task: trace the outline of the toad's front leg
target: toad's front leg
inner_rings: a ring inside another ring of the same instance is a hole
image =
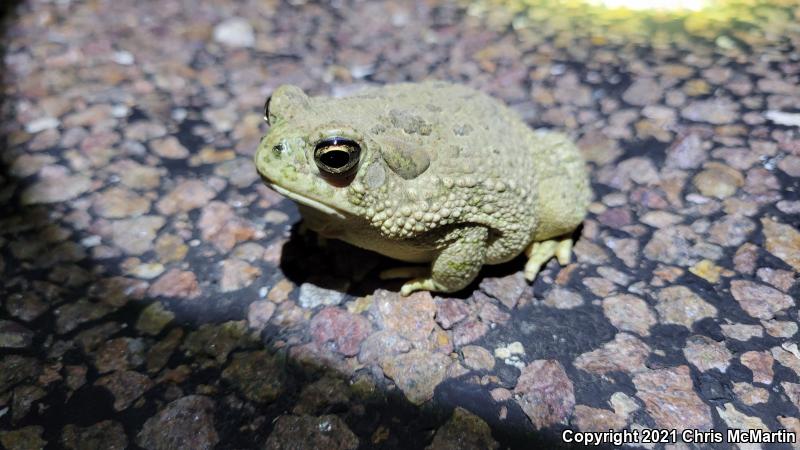
[[[421,290],[444,292],[454,292],[464,288],[474,280],[484,263],[485,259],[488,231],[482,227],[473,227],[458,231],[456,235],[452,236],[455,240],[440,252],[431,264],[429,275],[413,279],[405,283],[401,289],[401,295],[406,296],[416,291]]]

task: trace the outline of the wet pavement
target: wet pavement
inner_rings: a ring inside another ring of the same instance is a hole
[[[65,1],[22,1],[7,18],[4,32],[0,222],[0,446],[10,449],[509,448],[560,448],[562,430],[677,430],[678,442],[630,448],[695,448],[680,441],[680,431],[739,428],[800,433],[800,358],[797,302],[800,297],[800,11],[795,2],[740,2],[697,13],[627,12],[569,2],[556,6],[529,2],[291,2]],[[484,269],[476,283],[458,294],[398,296],[399,282],[382,282],[376,275],[392,261],[334,240],[321,245],[313,234],[299,234],[296,206],[261,185],[250,158],[266,128],[260,111],[268,94],[281,83],[296,84],[312,94],[344,95],[368,85],[429,78],[463,82],[505,100],[533,126],[562,130],[575,138],[589,163],[594,197],[570,266],[548,265],[531,286],[521,277],[522,259]],[[761,445],[722,442],[712,448],[792,448],[792,444]]]

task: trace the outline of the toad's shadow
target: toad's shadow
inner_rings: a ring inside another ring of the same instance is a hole
[[[285,276],[296,285],[307,283],[355,296],[364,296],[374,293],[378,288],[397,292],[405,280],[401,279],[384,280],[379,277],[380,271],[396,267],[415,265],[390,258],[371,251],[360,248],[337,239],[321,239],[315,232],[308,230],[301,231],[301,221],[292,226],[289,239],[283,245],[280,263],[280,268]],[[525,256],[519,256],[506,263],[484,266],[474,281],[460,291],[446,294],[448,297],[466,299],[476,290],[484,277],[500,277],[512,274],[522,269],[525,263]]]

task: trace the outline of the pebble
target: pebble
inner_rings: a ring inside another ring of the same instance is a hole
[[[724,199],[735,194],[738,188],[744,185],[745,179],[741,173],[730,167],[716,162],[710,162],[705,164],[705,169],[696,175],[693,179],[693,183],[700,193],[707,197],[712,197]]]
[[[321,306],[330,306],[340,304],[345,298],[345,294],[338,291],[324,288],[311,283],[301,283],[299,291],[299,303],[302,308],[311,309]]]
[[[213,30],[213,39],[217,42],[232,47],[253,47],[255,43],[255,37],[253,29],[249,22],[242,18],[235,17],[226,20],[216,25]]]
[[[28,122],[25,126],[25,130],[27,133],[34,134],[47,130],[54,129],[60,126],[60,122],[57,118],[51,117],[41,117]]]
[[[800,376],[800,358],[793,352],[782,347],[784,346],[778,347],[776,346],[771,349],[772,356],[779,364],[784,366],[790,369]]]
[[[650,327],[657,323],[655,316],[648,306],[646,302],[640,298],[629,294],[622,294],[605,298],[602,303],[604,314],[615,327],[621,331],[631,331],[643,336],[648,336]]]
[[[245,321],[229,321],[218,324],[204,324],[188,334],[183,343],[182,347],[190,355],[213,357],[218,364],[224,363],[232,351],[244,343],[248,341],[247,328]],[[246,364],[253,359],[266,358],[266,355],[252,355],[239,363],[239,367],[247,368]]]
[[[695,234],[683,226],[675,226],[657,229],[643,249],[643,253],[645,257],[651,260],[669,264],[689,265],[693,259],[693,247],[687,237]]]
[[[687,338],[687,343],[683,350],[684,355],[690,363],[703,373],[714,368],[724,373],[728,367],[733,356],[731,352],[726,347],[724,342],[718,342],[705,336],[698,335],[694,335]]]
[[[239,290],[249,286],[262,274],[261,269],[256,266],[251,265],[246,262],[239,259],[231,258],[220,262],[222,272],[219,283],[219,291],[225,293]]]
[[[699,100],[691,101],[686,107],[681,110],[681,116],[692,121],[709,123],[718,125],[732,123],[738,116],[739,104],[732,101],[726,98],[716,98],[708,100]]]
[[[282,279],[277,283],[271,287],[267,295],[267,299],[272,302],[277,304],[281,303],[286,300],[294,289],[294,284],[286,279]]]
[[[170,136],[165,138],[155,140],[150,143],[150,146],[155,154],[167,159],[182,159],[187,157],[190,155],[189,150],[180,143],[175,137]]]
[[[273,315],[276,309],[276,304],[271,301],[256,301],[249,304],[247,318],[249,327],[256,330],[260,331],[264,329]]]
[[[495,388],[490,391],[491,396],[494,401],[499,403],[507,401],[513,399],[513,393],[507,389],[501,387]]]
[[[508,309],[514,309],[522,295],[528,287],[527,283],[522,272],[517,272],[512,275],[500,278],[484,278],[481,282],[479,287],[483,292],[499,301]]]
[[[160,184],[160,179],[161,175],[159,169],[141,164],[129,159],[124,159],[113,163],[107,167],[109,171],[119,176],[120,182],[127,187],[133,189],[156,189]]]
[[[314,416],[304,415],[299,416],[287,415],[278,416],[273,429],[263,447],[268,450],[277,450],[297,448],[341,450],[356,450],[359,445],[359,439],[347,426],[345,422],[337,416],[333,415]]]
[[[650,347],[634,336],[626,333],[617,333],[612,341],[608,342],[598,349],[580,355],[572,362],[576,367],[587,372],[603,375],[609,372],[620,371],[631,373],[639,372],[646,369],[644,363],[650,353]]]
[[[798,331],[798,326],[797,322],[793,321],[765,320],[760,321],[760,322],[770,336],[782,338],[789,338],[795,335]]]
[[[112,420],[104,420],[89,426],[83,427],[72,424],[67,425],[63,428],[61,436],[61,442],[68,450],[123,450],[128,448],[128,440],[123,427],[120,423]]]
[[[756,272],[757,277],[762,281],[770,284],[774,287],[784,292],[788,292],[794,284],[795,282],[794,272],[786,270],[774,269],[766,267],[761,267]]]
[[[252,165],[251,159],[247,158],[238,158],[231,161],[224,162],[216,166],[213,173],[218,176],[226,179],[234,186],[241,188],[245,188],[250,186],[259,179],[258,171],[250,170]]]
[[[751,316],[755,318],[767,320],[774,318],[776,314],[795,305],[795,301],[790,296],[779,291],[771,287],[746,280],[733,280],[731,283],[731,293],[742,308]]]
[[[225,203],[218,201],[212,201],[203,207],[197,225],[201,232],[202,241],[209,242],[221,253],[226,253],[235,247],[238,243],[263,237],[264,233],[256,228],[251,222],[236,215],[232,207]]]
[[[740,401],[746,405],[751,406],[761,403],[766,403],[769,399],[769,391],[763,388],[753,386],[752,384],[744,382],[735,382],[733,385],[733,390]]]
[[[144,353],[145,349],[143,340],[139,338],[120,337],[106,341],[100,345],[94,355],[94,364],[100,374],[119,370],[133,369],[144,363]]]
[[[716,317],[717,313],[717,309],[688,288],[684,286],[670,286],[659,291],[657,295],[657,301],[655,308],[662,322],[682,325],[690,329],[695,322],[708,317]]]
[[[28,415],[33,405],[44,397],[47,393],[45,390],[37,386],[27,385],[22,385],[16,387],[13,391],[13,397],[11,406],[12,410],[12,414],[11,418],[12,422],[17,423]]]
[[[202,293],[194,273],[189,271],[182,271],[178,269],[171,269],[163,275],[154,283],[149,288],[148,293],[153,296],[159,297],[175,297],[189,299],[193,299],[199,297]]]
[[[413,342],[426,340],[436,325],[434,318],[436,311],[436,305],[430,293],[426,291],[415,293],[407,297],[401,297],[398,293],[382,290],[378,290],[373,296],[373,302],[370,308],[370,314],[375,320],[380,329],[392,331]]]
[[[74,175],[58,174],[47,175],[43,170],[39,180],[24,190],[21,195],[21,204],[26,205],[59,203],[74,199],[87,192],[91,189],[91,178],[85,175],[79,174]]]
[[[296,406],[291,410],[295,414],[319,414],[337,407],[347,406],[353,395],[358,395],[360,387],[357,383],[366,379],[363,378],[353,383],[355,387],[350,387],[341,379],[335,376],[325,375],[320,379],[305,386],[300,393]],[[364,386],[369,393],[373,394],[375,386],[368,387]],[[371,383],[371,381],[365,381],[365,383]]]
[[[765,217],[761,219],[762,228],[766,241],[765,246],[768,251],[788,264],[797,271],[800,271],[800,232],[792,227]]]
[[[641,372],[633,376],[633,381],[636,388],[636,394],[643,402],[646,409],[655,422],[656,426],[681,431],[687,429],[697,429],[706,430],[712,427],[713,421],[709,408],[695,393],[689,367],[681,364],[681,366]]]
[[[125,268],[125,273],[132,276],[143,279],[153,279],[159,276],[164,273],[165,269],[164,265],[160,263],[148,263],[144,264],[138,264],[134,266],[129,268]]]
[[[456,407],[451,417],[442,427],[438,429],[431,443],[425,450],[449,450],[454,448],[469,450],[493,450],[499,448],[499,444],[493,439],[491,430],[488,424],[480,418],[461,407]]]
[[[137,445],[152,450],[167,450],[179,448],[190,448],[200,450],[210,450],[220,441],[214,425],[214,401],[207,397],[199,395],[189,395],[178,399],[168,404],[155,415],[147,420],[137,435]]]
[[[643,77],[641,78],[637,78],[634,82],[622,95],[623,100],[633,105],[640,106],[657,103],[659,99],[663,96],[663,90],[657,81],[649,77]]]
[[[491,352],[480,346],[468,345],[461,348],[461,352],[463,356],[465,365],[471,369],[476,370],[481,370],[490,371],[494,368],[495,360]]]
[[[165,219],[160,216],[148,215],[130,219],[116,220],[111,223],[111,238],[115,246],[116,246],[128,254],[133,255],[141,255],[153,248],[153,242],[156,236],[157,231],[165,225]]]
[[[412,348],[412,344],[408,340],[389,330],[380,330],[365,338],[361,345],[358,357],[359,362],[366,364],[379,364],[385,358],[391,358],[398,354],[409,352]]]
[[[436,297],[434,300],[436,305],[435,321],[444,329],[451,329],[455,324],[468,317],[469,311],[464,301],[460,299]]]
[[[780,170],[793,177],[800,177],[800,156],[788,155],[779,162],[777,166]]]
[[[639,404],[634,399],[619,390],[610,396],[609,402],[616,414],[627,420],[633,412],[634,413],[640,409]]]
[[[163,338],[151,346],[146,355],[146,366],[148,373],[154,374],[163,368],[167,364],[169,359],[174,351],[180,343],[184,335],[183,329],[179,328],[173,328]]]
[[[102,303],[94,302],[84,299],[80,299],[73,303],[68,303],[55,309],[54,313],[56,317],[56,331],[60,334],[68,333],[73,330],[83,323],[98,319],[108,314],[114,309],[112,306]]]
[[[175,318],[175,314],[173,312],[166,309],[161,302],[155,301],[142,310],[136,323],[136,329],[146,334],[153,335],[157,335]]]
[[[761,419],[744,414],[737,410],[732,403],[725,403],[722,408],[717,405],[716,410],[720,417],[730,429],[751,430],[760,430],[766,432],[770,432],[769,428],[765,425]]]
[[[160,235],[156,240],[154,249],[160,262],[164,264],[166,263],[183,260],[188,251],[188,247],[179,236],[172,234],[165,233]]]
[[[572,421],[579,430],[586,432],[607,432],[610,430],[619,430],[625,427],[627,421],[625,417],[619,415],[612,411],[604,409],[591,407],[584,405],[575,405],[574,416]]]
[[[230,383],[247,399],[256,402],[269,403],[278,398],[285,389],[286,379],[284,364],[284,359],[278,355],[271,355],[265,350],[234,353],[229,364],[222,372],[222,378]]]
[[[742,341],[747,341],[754,337],[762,337],[764,333],[764,329],[759,325],[737,324],[721,324],[720,327],[723,333],[727,338]]]
[[[450,358],[440,353],[430,353],[420,350],[412,350],[407,353],[401,354],[393,358],[384,359],[381,363],[381,367],[387,376],[392,379],[403,392],[409,401],[415,405],[419,405],[431,399],[435,389],[444,379],[450,362]]]
[[[779,111],[772,110],[764,112],[764,117],[773,122],[779,125],[790,126],[796,126],[800,127],[800,113],[790,113]]]
[[[570,289],[555,286],[548,292],[544,299],[544,304],[548,306],[560,309],[570,309],[578,307],[584,304],[584,299],[579,293]]]
[[[474,296],[476,306],[478,310],[478,316],[481,321],[490,325],[490,327],[494,327],[497,325],[505,325],[511,317],[510,314],[500,309],[498,305],[484,296],[477,293]],[[478,299],[484,297],[482,301]]]
[[[800,384],[796,383],[786,382],[782,382],[781,386],[789,399],[799,410],[800,408]],[[763,401],[766,402],[766,400]]]
[[[618,288],[616,284],[609,280],[598,277],[587,277],[582,279],[582,284],[588,288],[591,292],[591,293],[597,297],[606,297],[616,292]]]
[[[650,211],[640,218],[641,222],[646,224],[655,228],[664,228],[681,223],[684,219],[682,216],[665,211]]]
[[[474,319],[470,319],[458,323],[452,330],[453,336],[453,342],[456,347],[460,347],[467,344],[474,342],[483,337],[490,330],[489,325],[479,320]]]
[[[95,195],[93,202],[93,209],[99,216],[111,219],[115,219],[140,216],[147,213],[150,208],[150,200],[135,193],[131,190],[119,187],[113,187]]]
[[[309,331],[315,342],[320,345],[330,342],[333,350],[347,356],[353,356],[358,355],[362,341],[372,333],[372,327],[369,321],[363,316],[350,313],[342,309],[330,306],[323,309],[311,319]]]
[[[95,383],[96,386],[100,386],[105,388],[113,394],[114,400],[113,406],[116,411],[122,411],[127,409],[148,390],[152,388],[154,384],[147,376],[135,371],[127,370],[120,370],[104,376],[98,379]]]
[[[515,397],[520,406],[536,428],[539,429],[566,422],[572,414],[575,403],[574,387],[561,364],[554,360],[536,360],[525,366],[514,390]]]
[[[28,348],[32,345],[34,337],[34,332],[22,325],[16,322],[8,320],[0,320],[0,348],[10,349],[11,348],[15,349]]]
[[[734,215],[727,215],[714,222],[709,231],[709,241],[721,245],[735,247],[740,245],[747,240],[751,232],[755,230],[756,224],[751,220],[745,217]]]
[[[187,180],[180,183],[173,189],[159,200],[156,207],[161,214],[168,215],[174,214],[178,212],[187,212],[200,207],[207,205],[217,194],[215,190],[208,186],[208,184],[200,180]]]
[[[44,427],[37,425],[32,425],[16,429],[9,429],[0,431],[0,442],[5,448],[19,450],[40,450],[45,448],[47,441],[42,438]]]
[[[751,243],[745,243],[736,250],[733,260],[736,271],[745,274],[752,274],[755,270],[758,257],[759,248]]]

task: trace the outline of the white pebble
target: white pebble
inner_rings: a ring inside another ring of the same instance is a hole
[[[122,65],[131,65],[135,62],[135,58],[133,54],[127,51],[121,51],[114,52],[111,59],[116,63]]]
[[[50,129],[56,128],[60,125],[60,121],[58,119],[51,117],[43,117],[34,120],[28,123],[25,127],[26,132],[33,134]]]
[[[213,31],[213,37],[216,42],[233,47],[252,47],[255,42],[255,35],[252,27],[244,18],[231,18],[216,25]]]

